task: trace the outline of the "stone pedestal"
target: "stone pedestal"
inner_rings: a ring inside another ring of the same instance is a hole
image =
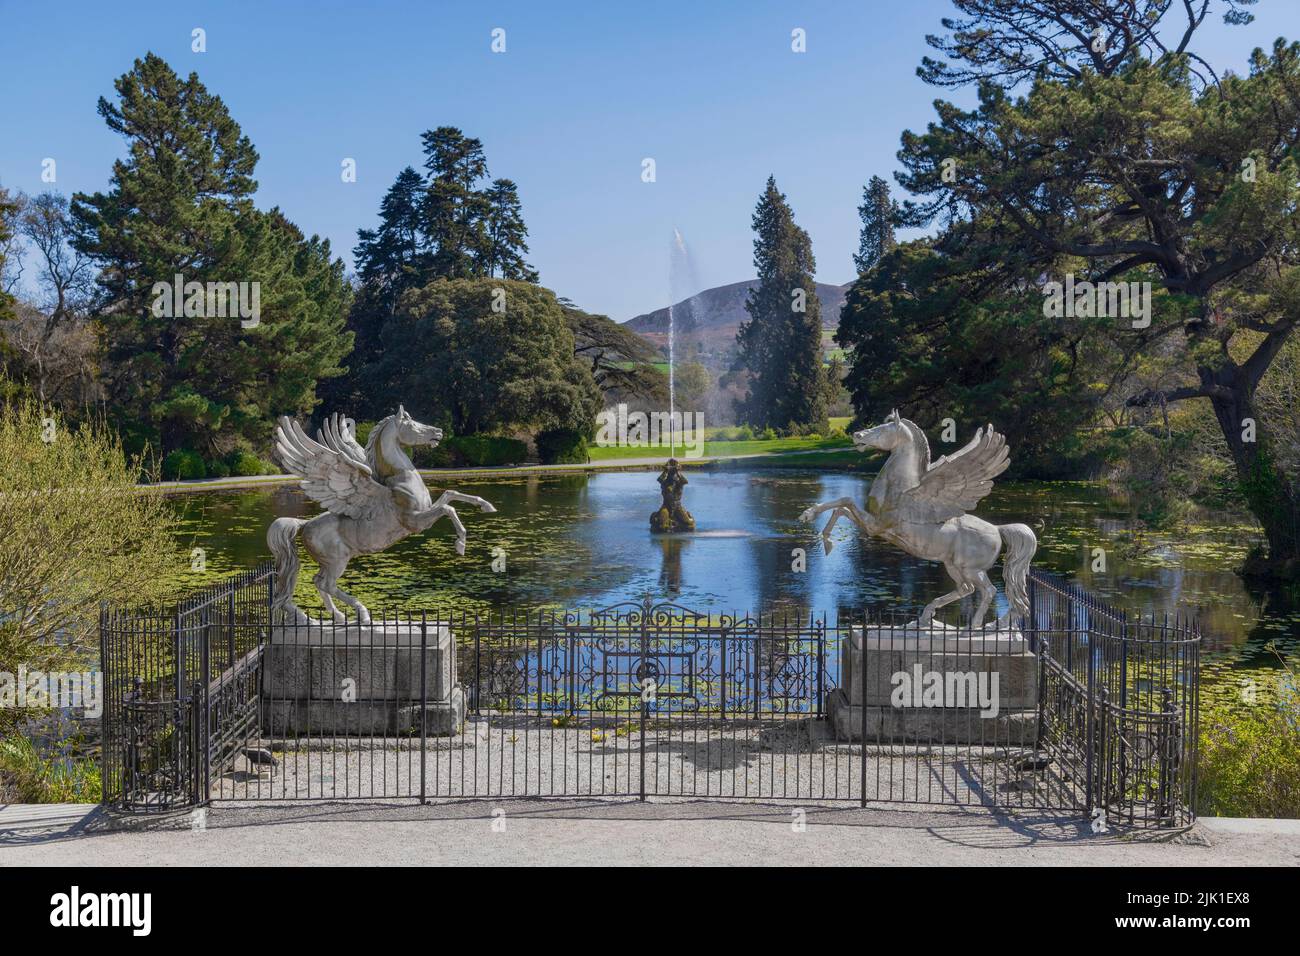
[[[411,734],[450,735],[461,732],[465,714],[465,694],[456,677],[455,642],[449,629],[428,624],[421,654],[421,624],[336,625],[315,623],[274,625],[263,652],[261,678],[263,733],[274,736],[289,734],[372,736]],[[424,665],[424,692],[421,696],[421,658]]]
[[[966,744],[988,746],[1033,746],[1037,735],[1039,664],[1020,631],[960,631],[937,623],[920,629],[915,625],[878,628],[854,628],[840,647],[839,673],[840,687],[828,694],[828,711],[834,734],[840,740],[863,740],[864,707],[866,743]]]

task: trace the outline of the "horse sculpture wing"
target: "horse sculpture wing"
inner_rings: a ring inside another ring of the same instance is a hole
[[[365,449],[357,442],[351,429],[351,421],[337,412],[324,422],[317,435],[317,441],[334,452],[348,456],[358,463],[369,466]]]
[[[358,461],[345,451],[339,451],[311,439],[296,422],[287,417],[282,417],[275,433],[277,450],[281,463],[293,474],[302,479],[300,485],[304,492],[332,513],[354,518],[371,518],[389,504],[391,493],[388,488],[373,479],[371,470],[363,461]]]
[[[902,496],[906,504],[918,510],[920,517],[941,521],[969,512],[992,490],[994,478],[1009,467],[1009,451],[1004,436],[994,431],[991,425],[977,431],[975,438],[960,450],[933,463],[921,477],[917,485]]]

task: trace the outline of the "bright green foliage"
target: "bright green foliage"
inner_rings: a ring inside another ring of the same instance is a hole
[[[1295,674],[1288,669],[1279,674],[1276,694],[1258,693],[1256,703],[1231,706],[1225,701],[1212,701],[1202,710],[1198,762],[1199,813],[1206,815],[1300,819],[1300,693]]]
[[[0,405],[0,597],[0,671],[15,673],[20,665],[43,670],[68,669],[77,663],[77,653],[96,640],[100,603],[142,603],[163,597],[163,583],[182,560],[173,538],[176,515],[162,496],[138,490],[139,462],[127,460],[117,439],[101,424],[92,421],[70,430],[55,413],[33,401],[20,400]]]
[[[383,356],[378,378],[384,385],[381,402],[392,409],[401,401],[416,418],[445,425],[456,435],[565,428],[588,432],[599,406],[599,392],[586,366],[575,358],[573,336],[564,312],[551,291],[527,282],[485,278],[438,280],[406,294],[383,332]]]
[[[174,449],[165,456],[162,463],[162,477],[166,480],[196,480],[208,477],[208,470],[202,456],[197,452],[190,449]]]
[[[164,453],[179,447],[191,447],[210,459],[242,444],[264,445],[276,414],[308,414],[315,404],[318,380],[341,373],[339,363],[352,344],[343,322],[350,300],[341,260],[332,260],[328,242],[306,237],[276,209],[262,213],[252,205],[257,154],[219,97],[210,94],[194,74],[182,81],[162,59],[150,53],[116,81],[118,103],[100,99],[99,112],[111,129],[127,138],[128,156],[114,163],[110,192],[74,196],[75,244],[101,266],[99,315],[107,338],[106,390],[113,398],[112,414],[132,448],[148,444]],[[238,316],[220,317],[209,302],[195,315],[165,316],[156,283],[172,283],[177,274],[192,282],[259,283],[261,315],[255,328]]]
[[[749,389],[738,410],[742,420],[755,426],[794,434],[811,426],[825,432],[827,416],[821,357],[820,305],[814,284],[815,263],[808,234],[795,224],[791,208],[771,176],[753,214],[754,262],[758,272],[758,286],[750,289],[745,308],[751,317],[741,325],[737,335],[738,363],[749,372]]]
[[[91,756],[64,756],[57,754],[44,754],[25,736],[15,734],[0,741],[0,798],[6,798],[5,789],[11,790],[18,803],[99,803],[102,798],[102,784],[100,762]]]

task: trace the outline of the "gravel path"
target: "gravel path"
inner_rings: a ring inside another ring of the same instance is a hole
[[[771,721],[683,719],[651,724],[643,744],[636,721],[608,719],[573,720],[556,727],[549,719],[497,716],[470,720],[464,733],[453,738],[428,738],[424,760],[425,794],[427,798],[598,796],[638,796],[643,772],[647,794],[657,796],[859,801],[863,791],[861,747],[826,740],[826,723],[802,719]],[[1055,808],[1079,806],[1079,795],[1050,767],[1040,771],[1021,770],[1023,751],[962,745],[928,749],[899,745],[867,748],[866,800],[953,805]],[[420,744],[418,738],[315,738],[272,751],[280,762],[278,768],[255,767],[241,757],[213,780],[213,798],[231,800],[418,797],[420,793]],[[284,744],[253,741],[254,745],[280,747]]]
[[[927,865],[1300,866],[1300,825],[1295,821],[1207,820],[1180,835],[1093,835],[1081,820],[1043,817],[1029,813],[997,815],[980,810],[937,812],[686,802],[504,800],[421,806],[340,804],[212,809],[204,814],[202,828],[102,833],[93,807],[0,808],[0,865],[197,865],[201,866],[410,864],[463,865]]]

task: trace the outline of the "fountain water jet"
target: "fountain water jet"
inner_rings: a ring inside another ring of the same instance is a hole
[[[675,399],[676,303],[681,302],[692,312],[690,301],[698,293],[698,281],[690,255],[680,231],[674,228],[669,267],[670,297],[668,331],[669,424],[670,458],[658,478],[663,500],[660,508],[650,518],[652,532],[695,531],[694,519],[681,503],[682,491],[687,482],[675,457],[676,404]]]

